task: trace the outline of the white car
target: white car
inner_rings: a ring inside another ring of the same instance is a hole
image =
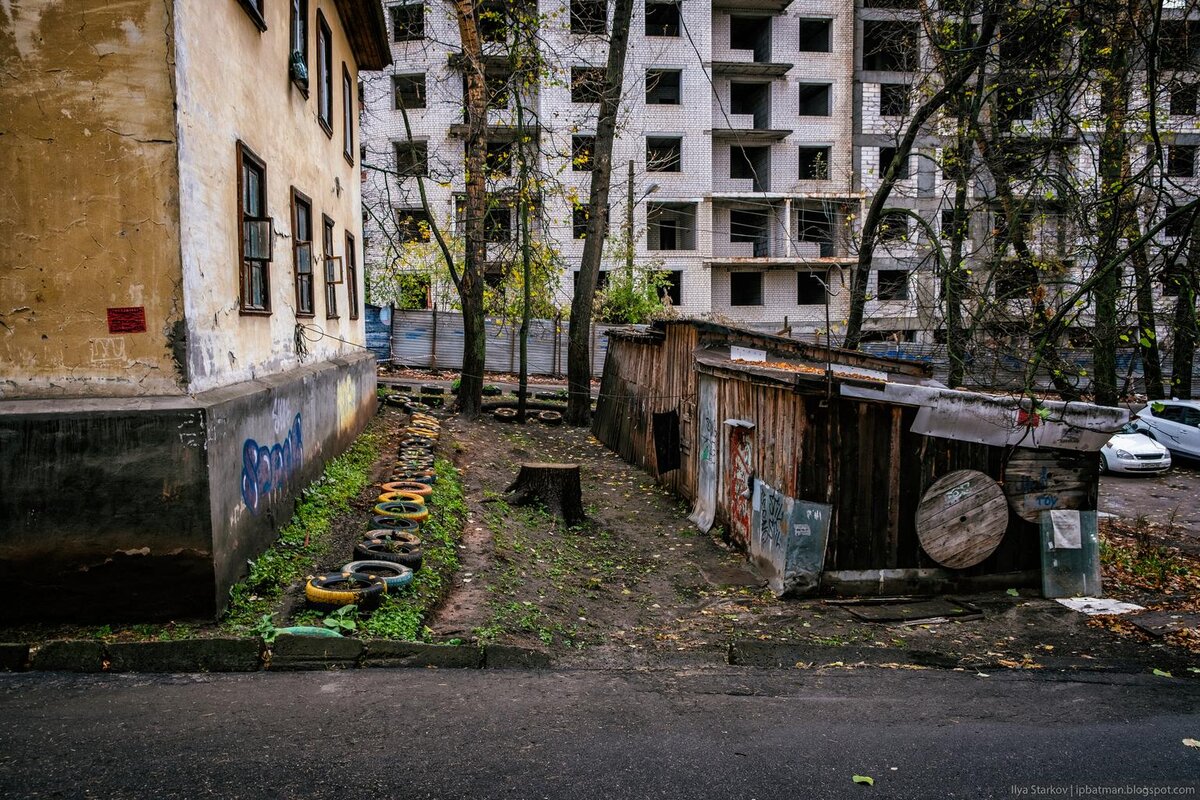
[[[1104,445],[1100,452],[1100,459],[1101,472],[1128,473],[1137,473],[1160,472],[1169,469],[1172,463],[1171,456],[1166,447],[1142,433],[1132,425],[1127,424]]]
[[[1138,412],[1133,421],[1134,426],[1140,431],[1147,434],[1170,450],[1173,455],[1200,459],[1200,402],[1192,400],[1162,400],[1152,402]]]

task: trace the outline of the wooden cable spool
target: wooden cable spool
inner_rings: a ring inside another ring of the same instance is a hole
[[[1009,517],[1008,502],[999,484],[984,473],[973,470],[958,470],[944,476],[931,485],[922,498],[916,514],[916,529],[922,548],[937,563],[950,569],[963,569],[981,563],[998,547],[1007,528]]]

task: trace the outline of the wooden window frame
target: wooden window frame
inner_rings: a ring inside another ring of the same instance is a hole
[[[273,259],[273,219],[264,213],[255,215],[248,214],[245,205],[244,169],[247,162],[257,168],[261,174],[260,189],[263,213],[268,209],[268,182],[265,162],[239,139],[236,144],[237,196],[239,279],[239,314],[253,316],[269,316],[272,312],[271,305],[270,264]],[[268,254],[266,259],[248,259],[246,255],[246,222],[269,222]],[[262,266],[264,304],[261,308],[248,306],[247,285],[248,274],[247,269],[249,260],[260,261]]]
[[[322,12],[319,8],[316,13],[316,27],[317,93],[317,117],[320,125],[331,140],[333,136],[332,119],[333,106],[332,32]]]
[[[345,62],[342,63],[343,113],[343,156],[352,167],[355,163],[353,151],[354,147],[354,85]]]
[[[291,0],[290,9],[288,62],[288,77],[307,100],[309,96],[310,58],[309,39],[310,28],[308,0]],[[302,57],[301,62],[304,68],[304,75],[303,80],[298,76],[293,64],[293,60],[296,53],[301,53]],[[298,22],[302,28],[303,41],[301,50],[296,50],[297,28]]]
[[[237,0],[246,12],[260,32],[264,32],[268,29],[266,24],[263,6],[266,0]]]
[[[344,265],[349,309],[348,310],[349,319],[356,320],[360,317],[358,291],[358,277],[356,241],[352,233],[345,231],[345,260]]]
[[[298,190],[293,185],[291,192],[293,239],[293,255],[296,310],[295,314],[299,318],[310,318],[315,316],[315,278],[312,233],[313,222],[311,198]],[[299,252],[301,247],[305,242],[308,246],[309,267],[307,273],[309,277],[308,292],[309,306],[308,310],[303,310],[301,283],[300,259]],[[300,203],[308,207],[308,240],[302,240],[298,214]]]
[[[334,255],[334,232],[337,224],[327,214],[322,214],[323,246],[323,275],[325,291],[326,319],[339,319],[336,298],[336,286],[342,282],[340,277],[341,257]],[[334,265],[337,265],[339,278],[332,279]]]

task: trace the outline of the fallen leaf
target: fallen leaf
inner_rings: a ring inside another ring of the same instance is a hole
[[[1160,677],[1173,677],[1169,671],[1165,671],[1155,668],[1157,669],[1153,669],[1153,674]]]
[[[1192,738],[1186,738],[1181,741],[1186,746],[1194,748],[1200,748],[1200,741]]]
[[[853,775],[852,778],[853,782],[857,784],[863,784],[873,786],[874,782],[873,778],[869,776],[859,775]]]
[[[1019,596],[1019,591],[1014,588],[1009,588],[1006,593],[1010,596],[1017,597]]]

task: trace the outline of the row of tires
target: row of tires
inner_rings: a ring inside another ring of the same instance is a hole
[[[440,434],[440,422],[421,409],[413,408],[411,421],[402,434],[391,481],[381,485],[368,529],[362,540],[354,545],[354,559],[343,566],[340,571],[308,578],[305,589],[306,598],[311,605],[325,611],[353,604],[363,610],[372,610],[380,604],[387,593],[401,591],[412,582],[415,573],[423,564],[421,525],[429,516],[428,503],[436,477],[434,466],[434,450]]]
[[[549,426],[558,426],[563,423],[563,415],[557,411],[546,410],[538,412],[526,412],[526,420],[536,420]],[[492,412],[495,419],[502,422],[514,422],[519,421],[520,415],[519,409],[510,407],[501,407]]]

